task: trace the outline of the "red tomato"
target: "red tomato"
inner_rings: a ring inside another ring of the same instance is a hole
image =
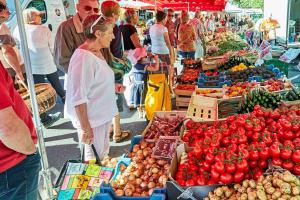
[[[257,161],[255,160],[252,160],[248,161],[249,166],[252,168],[256,168],[257,166]]]
[[[300,150],[295,150],[292,155],[292,160],[297,163],[298,162],[300,162]]]
[[[250,159],[254,160],[258,160],[259,158],[259,152],[255,150],[254,151],[250,151],[250,157],[249,155]]]
[[[249,131],[251,131],[253,128],[253,124],[252,126],[251,122],[247,122],[246,120],[245,126],[244,124],[246,130]]]
[[[281,152],[279,148],[278,144],[274,144],[272,145],[271,145],[269,149],[269,153],[272,158],[279,158],[280,156],[280,152]]]
[[[243,181],[244,179],[244,173],[239,171],[235,173],[234,176],[234,181],[235,183],[239,183]]]
[[[273,165],[281,167],[282,166],[282,162],[280,158],[272,158],[272,163]]]
[[[221,174],[225,172],[225,168],[223,162],[217,162],[214,164],[216,172],[220,173]]]
[[[230,174],[234,173],[236,171],[236,167],[235,164],[231,163],[227,163],[225,166],[226,173],[227,172]]]
[[[286,159],[290,159],[292,155],[292,151],[288,149],[284,149],[282,150],[281,150],[280,154],[281,158]]]
[[[259,153],[260,159],[264,160],[268,159],[270,155],[269,154],[269,148],[267,147],[263,148]]]
[[[194,186],[195,185],[195,181],[192,179],[190,179],[186,181],[186,186]]]
[[[245,148],[241,150],[240,153],[240,154],[242,157],[243,158],[246,160],[250,160],[248,159],[250,158],[249,151]]]
[[[253,175],[253,179],[256,180],[261,176],[263,175],[263,172],[260,170],[255,170],[254,174]]]
[[[214,157],[213,154],[209,153],[207,154],[206,154],[205,158],[207,162],[212,163],[214,161]]]
[[[289,121],[285,119],[281,119],[280,122],[281,126],[285,129],[283,130],[289,131],[291,129],[292,125]]]
[[[287,140],[291,140],[294,139],[294,135],[292,131],[284,131],[283,134],[283,139]]]
[[[294,174],[299,176],[300,174],[300,165],[296,165],[293,170]]]
[[[268,167],[268,163],[267,160],[259,160],[258,163],[258,167],[263,170],[267,168]]]
[[[205,171],[209,171],[211,168],[211,164],[209,162],[205,161],[203,163],[203,168]]]
[[[293,170],[294,166],[293,162],[287,161],[286,161],[282,163],[282,166],[283,168],[288,170],[291,171]]]
[[[232,183],[233,179],[231,174],[225,173],[220,176],[220,181],[224,184],[228,184]]]
[[[244,172],[248,170],[248,164],[246,160],[244,159],[242,160],[236,164],[237,171],[238,170],[240,170]]]
[[[219,173],[214,169],[212,169],[211,172],[210,176],[212,180],[216,181],[217,182],[218,182],[220,177],[220,173]]]

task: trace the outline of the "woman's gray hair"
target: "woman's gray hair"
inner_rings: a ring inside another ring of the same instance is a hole
[[[113,27],[114,25],[113,21],[110,20],[105,18],[103,15],[94,14],[94,15],[87,16],[83,22],[84,35],[86,39],[94,40],[96,37],[94,34],[95,31],[98,30],[102,32],[106,32],[109,28],[109,27]]]
[[[36,17],[41,15],[44,13],[40,11],[33,7],[30,8],[26,8],[28,9],[23,10],[23,15],[24,23],[26,24],[30,24],[35,23]]]

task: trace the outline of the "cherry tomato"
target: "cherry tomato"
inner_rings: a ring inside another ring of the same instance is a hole
[[[211,168],[211,164],[209,162],[205,161],[203,163],[203,168],[205,171],[209,171]]]
[[[297,163],[298,162],[300,162],[300,150],[295,150],[292,155],[292,160]]]
[[[232,183],[233,179],[232,175],[227,173],[223,173],[225,174],[221,174],[220,178],[220,182],[222,182],[224,184],[228,184]]]
[[[214,161],[214,157],[213,154],[209,153],[207,154],[206,154],[205,158],[207,162],[212,163]]]
[[[221,174],[225,172],[225,168],[223,162],[217,162],[214,164],[216,172],[220,173]]]
[[[254,151],[250,151],[250,157],[249,155],[250,159],[254,160],[258,160],[259,158],[259,152],[255,150]]]
[[[296,165],[293,170],[294,174],[296,175],[300,175],[300,165]]]
[[[235,183],[239,183],[243,181],[244,177],[244,173],[239,171],[237,171],[234,175],[234,181]]]
[[[281,167],[282,166],[282,162],[280,158],[272,158],[272,163],[273,165]]]
[[[280,150],[278,144],[274,144],[272,145],[271,145],[269,149],[269,153],[272,158],[279,158],[280,156]]]
[[[237,171],[238,170],[240,170],[244,172],[247,171],[248,167],[248,164],[246,160],[244,159],[240,161],[236,164]]]
[[[292,151],[287,149],[282,149],[284,150],[281,150],[280,154],[281,158],[286,159],[292,158],[291,157],[292,155]]]
[[[268,163],[267,160],[259,160],[258,163],[258,167],[263,170],[267,168],[268,167]]]
[[[257,166],[257,161],[255,160],[252,160],[248,161],[249,166],[252,168],[256,168]]]
[[[219,181],[220,177],[220,173],[219,173],[215,170],[211,170],[211,176],[210,176],[212,180],[216,181],[217,183]]]
[[[294,166],[293,162],[287,161],[286,161],[282,163],[282,166],[283,168],[288,170],[291,171],[293,170]]]
[[[267,147],[263,148],[259,153],[260,159],[264,160],[268,159],[270,155],[269,154],[269,148]]]
[[[225,163],[225,169],[227,173],[231,174],[235,172],[236,171],[236,167],[235,164],[231,163],[227,163],[226,165]]]

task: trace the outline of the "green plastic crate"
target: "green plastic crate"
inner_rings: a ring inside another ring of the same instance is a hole
[[[265,63],[266,65],[270,65],[272,64],[276,67],[280,69],[280,71],[282,71],[288,78],[289,64],[278,59],[272,59],[270,60],[266,60]]]

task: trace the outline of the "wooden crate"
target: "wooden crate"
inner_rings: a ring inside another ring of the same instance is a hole
[[[237,114],[239,110],[242,97],[222,98],[219,99],[211,97],[207,97],[202,95],[197,95],[195,92],[192,96],[188,109],[187,116],[195,121],[212,121],[221,120],[228,117],[229,116],[235,114]]]

